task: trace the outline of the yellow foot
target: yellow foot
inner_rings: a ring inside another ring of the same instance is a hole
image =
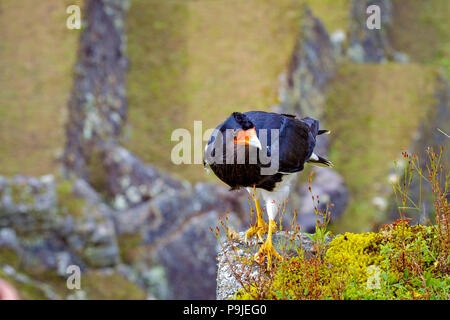
[[[261,247],[257,253],[255,254],[254,259],[257,263],[261,264],[265,261],[265,257],[267,257],[267,270],[270,270],[272,265],[272,258],[273,256],[279,260],[282,261],[283,259],[274,248],[271,239],[270,241],[266,241]]]
[[[249,237],[250,239],[253,235],[257,234],[258,237],[261,243],[263,242],[262,235],[265,235],[263,234],[267,233],[269,227],[267,223],[266,223],[262,220],[260,220],[256,225],[251,227],[246,231],[245,236],[245,242],[246,244]]]

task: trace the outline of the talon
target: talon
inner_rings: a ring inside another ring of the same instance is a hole
[[[261,226],[260,223],[258,226],[257,235],[259,239],[259,242],[262,243],[264,242],[262,236],[266,233],[267,233],[269,228],[268,224],[263,221],[262,222]]]
[[[262,264],[267,256],[267,270],[270,270],[272,265],[273,257],[273,256],[279,260],[282,261],[283,259],[279,254],[274,248],[272,242],[273,241],[266,241],[255,255],[254,259],[258,264]]]
[[[267,270],[270,270],[272,265],[272,256],[276,256],[274,257],[281,261],[284,259],[278,254],[278,253],[273,246],[272,241],[272,232],[275,227],[276,229],[276,223],[272,220],[270,220],[269,225],[268,236],[266,241],[261,247],[257,253],[255,254],[254,259],[257,263],[262,264],[264,261],[266,256],[267,258]]]
[[[268,224],[263,221],[264,220],[259,220],[256,226],[253,226],[248,229],[245,234],[245,242],[246,244],[249,237],[250,239],[253,235],[257,234],[258,237],[260,242],[262,243],[264,242],[262,238],[263,235],[267,232],[269,228]]]

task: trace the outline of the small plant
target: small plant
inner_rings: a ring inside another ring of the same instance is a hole
[[[400,200],[399,212],[401,219],[405,221],[409,219],[406,216],[406,209],[414,210],[425,216],[422,207],[422,183],[424,182],[430,187],[433,199],[434,219],[436,224],[434,226],[440,250],[440,255],[438,264],[442,271],[448,273],[449,271],[449,257],[450,241],[449,218],[450,208],[447,200],[450,182],[450,175],[442,163],[442,157],[444,154],[444,150],[442,146],[438,154],[431,148],[427,148],[427,158],[428,162],[424,167],[420,163],[420,158],[415,154],[410,154],[407,152],[402,152],[405,162],[403,181],[393,185],[394,193],[398,203]],[[408,192],[414,177],[419,185],[419,199],[412,199]]]
[[[330,205],[327,203],[325,211],[320,210],[320,201],[318,195],[314,196],[311,186],[312,184],[312,179],[314,172],[312,171],[309,176],[308,181],[308,191],[310,192],[314,208],[315,216],[316,219],[315,232],[314,234],[305,234],[309,237],[313,244],[317,257],[321,258],[325,249],[326,245],[326,241],[331,234],[327,229],[331,217],[331,213],[329,209]]]

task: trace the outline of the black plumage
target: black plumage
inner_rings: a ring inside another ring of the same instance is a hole
[[[251,111],[244,113],[235,112],[216,128],[216,132],[209,141],[205,150],[205,161],[216,175],[232,189],[238,189],[242,187],[255,187],[270,191],[274,190],[278,182],[282,181],[284,175],[301,171],[304,167],[304,163],[308,161],[313,154],[317,135],[326,132],[322,129],[319,134],[319,122],[311,118],[298,119],[293,115],[256,111]],[[245,163],[237,164],[237,150],[239,146],[230,140],[236,135],[226,136],[227,128],[235,133],[241,130],[247,130],[254,127],[257,135],[261,141],[263,153],[270,157],[277,151],[279,155],[278,169],[275,173],[268,175],[261,174],[261,169],[270,167],[272,163],[265,163],[258,152],[256,163],[250,163],[249,158],[250,149],[256,147],[245,145]],[[216,150],[222,149],[222,157],[223,163],[207,160],[213,157],[220,158],[220,155],[216,155]],[[225,163],[227,153],[234,150],[234,163]],[[271,143],[276,141],[276,136],[272,137],[271,129],[277,129],[279,134],[279,144]],[[263,128],[267,133],[267,140],[261,138]],[[222,134],[223,139],[218,138],[218,131]],[[223,148],[217,148],[221,142]]]

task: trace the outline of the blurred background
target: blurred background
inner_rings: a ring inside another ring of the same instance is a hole
[[[242,232],[249,226],[250,209],[246,192],[231,192],[213,175],[207,175],[201,164],[175,165],[171,160],[173,130],[184,127],[193,133],[194,120],[202,121],[203,129],[214,128],[234,111],[265,110],[315,117],[333,134],[318,140],[319,150],[335,164],[334,169],[307,169],[299,178],[285,214],[289,217],[298,210],[297,221],[306,233],[315,229],[314,209],[305,186],[309,172],[314,171],[313,192],[319,195],[323,206],[333,202],[331,228],[334,233],[377,231],[380,225],[399,217],[391,185],[402,178],[401,151],[417,152],[425,160],[426,148],[444,146],[443,162],[447,165],[450,127],[449,96],[450,52],[450,4],[445,0],[87,0],[0,0],[0,279],[0,299],[14,287],[21,299],[215,299],[217,239],[210,231],[228,211],[231,227]],[[430,192],[413,181],[411,195],[422,200],[424,210],[407,212],[413,221],[423,223],[433,219]],[[82,29],[68,29],[69,5],[80,6]],[[68,266],[77,265],[81,270],[79,290],[67,288]],[[380,30],[367,28],[368,6],[380,7]]]

